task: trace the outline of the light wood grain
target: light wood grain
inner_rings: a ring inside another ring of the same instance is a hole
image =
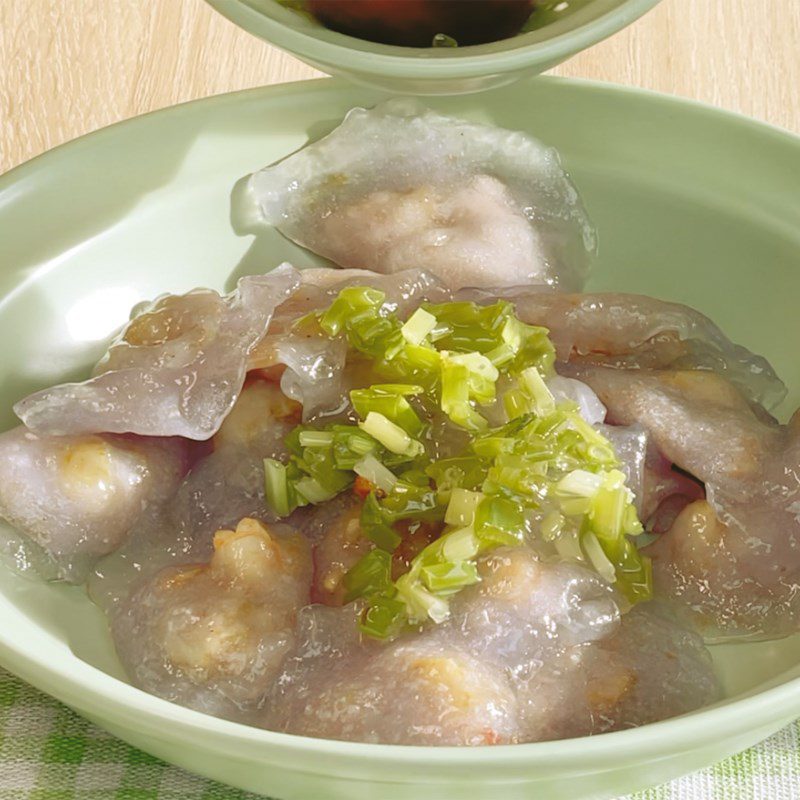
[[[125,118],[182,101],[231,90],[312,77],[320,73],[238,29],[198,0],[0,0],[0,172],[68,139]],[[594,47],[555,70],[556,74],[585,77],[639,86],[694,98],[748,114],[800,133],[800,0],[667,0],[627,30]]]

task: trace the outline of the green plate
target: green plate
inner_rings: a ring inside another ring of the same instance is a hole
[[[239,178],[331,129],[350,106],[378,102],[378,94],[326,80],[238,93],[184,105],[111,127],[46,154],[0,179],[0,343],[0,412],[4,426],[13,424],[10,404],[27,392],[68,376],[81,376],[137,300],[197,286],[230,287],[239,275],[266,270],[287,257],[301,266],[312,260],[273,231],[254,235],[231,226],[231,210],[239,199]],[[727,695],[716,707],[644,728],[571,741],[476,749],[388,747],[306,739],[247,728],[171,705],[125,684],[101,616],[78,588],[39,584],[0,571],[0,663],[136,746],[203,775],[282,798],[402,799],[478,798],[592,800],[614,796],[694,770],[758,741],[800,714],[800,639],[713,648]],[[787,413],[800,401],[800,318],[796,306],[800,293],[800,141],[788,134],[695,104],[614,87],[552,79],[535,79],[484,95],[432,100],[440,110],[531,132],[558,147],[599,228],[601,251],[591,287],[635,291],[692,304],[713,317],[732,338],[770,357],[790,387]]]

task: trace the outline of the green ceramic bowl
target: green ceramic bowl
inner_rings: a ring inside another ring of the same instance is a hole
[[[470,93],[504,85],[524,77],[540,73],[624,28],[655,5],[659,0],[563,0],[564,10],[546,14],[547,23],[538,29],[504,40],[488,44],[458,48],[408,48],[378,44],[331,31],[307,16],[282,6],[275,0],[206,0],[216,9],[237,25],[323,71],[369,87],[396,93],[436,95]]]
[[[192,103],[116,125],[57,149],[0,178],[0,344],[0,427],[12,426],[11,403],[30,390],[85,371],[136,300],[196,286],[230,287],[240,274],[264,271],[286,257],[303,267],[311,259],[271,230],[256,237],[233,229],[229,216],[239,178],[331,129],[350,106],[378,102],[380,95],[326,80],[251,91]],[[0,568],[0,663],[132,744],[203,775],[288,800],[441,800],[446,797],[491,800],[600,800],[678,776],[751,745],[800,715],[800,639],[712,648],[726,696],[716,707],[639,729],[570,741],[473,749],[376,746],[308,739],[248,728],[174,706],[128,686],[113,652],[103,617],[79,588],[30,582]],[[790,408],[800,401],[800,315],[800,198],[796,184],[800,140],[745,119],[665,97],[606,86],[550,79],[535,79],[482,95],[435,100],[436,109],[528,131],[559,147],[599,229],[601,251],[592,287],[638,291],[692,304],[711,315],[735,339],[769,356],[790,386]]]

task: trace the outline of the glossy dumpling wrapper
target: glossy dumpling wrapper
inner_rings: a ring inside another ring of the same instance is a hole
[[[676,466],[660,452],[647,434],[647,443],[642,474],[641,499],[637,507],[641,521],[648,532],[660,534],[670,529],[678,515],[688,503],[705,498],[705,487],[701,482]]]
[[[287,367],[280,379],[280,385],[286,396],[302,403],[304,420],[341,411],[347,402],[347,384],[345,370],[347,347],[343,338],[331,339],[326,336],[313,337],[304,332],[292,330],[292,325],[308,313],[326,308],[344,287],[369,286],[385,293],[387,306],[403,320],[423,302],[446,302],[452,295],[436,277],[422,270],[406,270],[391,276],[364,270],[341,270],[321,268],[303,270],[300,274],[301,285],[277,310],[265,336],[248,356],[248,369],[272,369],[280,365]]]
[[[701,371],[644,370],[630,371],[585,365],[570,367],[571,373],[591,385],[618,421],[642,425],[665,460],[694,476],[705,487],[702,496],[687,496],[661,537],[647,549],[653,560],[657,593],[670,601],[678,614],[699,627],[709,640],[736,637],[761,638],[785,635],[799,630],[800,608],[797,586],[800,581],[800,527],[797,510],[800,505],[800,441],[796,417],[789,425],[781,425],[753,405],[736,387],[717,374]]]
[[[517,701],[518,741],[540,741],[589,735],[659,720],[694,710],[716,699],[719,691],[708,652],[699,636],[673,622],[666,614],[646,603],[622,614],[621,609],[627,606],[604,580],[579,564],[540,559],[531,549],[521,548],[498,550],[485,556],[479,565],[482,582],[464,591],[453,600],[453,617],[429,635],[454,642],[461,638],[461,646],[508,675]]]
[[[354,494],[346,493],[320,507],[296,513],[301,530],[313,543],[314,577],[312,589],[312,602],[333,606],[342,606],[347,596],[343,577],[374,546],[364,534],[360,523],[362,504]]]
[[[409,316],[422,302],[441,303],[451,299],[453,292],[434,274],[422,268],[410,268],[388,275],[374,270],[358,269],[307,268],[300,272],[301,286],[280,309],[281,314],[291,307],[297,312],[305,313],[313,309],[323,308],[332,301],[343,288],[354,286],[368,286],[384,293],[386,307],[402,318]],[[313,289],[317,291],[316,300],[309,302],[308,297],[302,302],[302,291]]]
[[[553,396],[556,403],[567,402],[577,403],[579,414],[588,422],[593,425],[603,423],[606,417],[607,411],[591,388],[577,380],[555,374],[546,379],[547,386]]]
[[[297,713],[289,719],[282,730],[307,736],[389,744],[442,746],[468,746],[508,744],[516,741],[518,727],[516,698],[506,677],[466,651],[436,645],[433,641],[396,642],[359,668],[349,663],[334,679],[329,681],[312,702],[302,708],[293,706]]]
[[[212,440],[213,452],[197,463],[178,489],[168,511],[179,539],[192,543],[192,555],[204,557],[209,552],[211,537],[216,529],[234,524],[239,517],[250,516],[272,519],[272,512],[268,510],[265,498],[263,462],[265,458],[285,458],[287,454],[284,439],[299,420],[299,406],[283,395],[275,383],[256,380],[246,386],[230,414]]]
[[[595,715],[595,732],[625,729],[688,713],[716,702],[721,696],[721,688],[715,672],[710,652],[694,629],[679,624],[668,610],[658,604],[650,602],[638,606],[623,616],[619,630],[590,649],[598,657],[594,663],[590,654],[586,671],[589,677],[590,696],[601,704],[602,715]],[[616,694],[615,688],[621,685],[620,674],[631,676],[625,683],[625,691]],[[609,681],[603,666],[613,664],[613,681]],[[609,701],[616,695],[613,710],[609,710]]]
[[[346,740],[400,744],[476,746],[524,741],[513,676],[523,663],[540,662],[563,647],[594,640],[614,631],[620,615],[609,586],[590,571],[568,564],[544,565],[531,549],[502,549],[482,559],[480,567],[483,582],[453,597],[450,619],[439,625],[426,626],[418,632],[408,631],[389,644],[360,636],[357,626],[358,606],[352,604],[339,608],[312,606],[302,611],[298,626],[298,643],[265,705],[263,726],[303,735]]]
[[[609,635],[617,628],[620,615],[619,602],[611,586],[596,573],[576,563],[545,560],[531,547],[499,548],[485,556],[477,563],[481,581],[457,594],[451,602],[451,617],[447,622],[432,630],[433,634],[461,644],[504,669],[514,672],[523,662],[544,660],[548,652],[597,640]]]
[[[481,559],[482,582],[453,598],[451,618],[445,623],[406,633],[388,644],[359,636],[356,625],[358,606],[304,608],[299,617],[297,643],[264,705],[263,726],[297,734],[354,741],[434,745],[480,745],[538,741],[593,734],[681,714],[717,699],[718,688],[703,640],[646,607],[621,616],[610,586],[580,565],[543,561],[529,548],[502,549]]]
[[[247,714],[258,710],[294,641],[294,628],[297,611],[308,603],[311,574],[310,550],[307,541],[285,525],[265,525],[255,519],[245,518],[232,530],[220,530],[214,535],[212,557],[205,563],[167,568],[139,586],[113,614],[112,631],[118,654],[135,685],[158,696],[213,715],[245,720]]]
[[[597,429],[611,444],[616,454],[625,477],[626,484],[634,494],[638,511],[644,509],[646,489],[645,482],[648,447],[647,432],[640,426],[635,425],[629,426],[605,424],[607,409],[589,385],[573,378],[556,374],[545,381],[556,403],[569,402],[575,403],[582,418]]]
[[[32,567],[47,578],[59,578],[75,582],[82,581],[95,561],[120,547],[143,517],[163,505],[178,486],[187,470],[187,453],[185,443],[176,439],[159,439],[109,435],[58,437],[40,436],[20,426],[0,435],[0,515],[20,532],[21,537],[5,536],[5,549],[23,571]]]
[[[288,454],[283,440],[299,420],[300,410],[298,404],[284,396],[274,381],[250,377],[237,401],[218,432],[206,446],[207,452],[193,463],[191,470],[174,490],[169,502],[159,513],[144,515],[124,546],[98,564],[89,579],[89,590],[93,600],[106,611],[114,608],[127,595],[131,582],[139,582],[166,567],[209,560],[213,553],[213,536],[217,530],[232,527],[245,516],[270,521],[277,521],[265,500],[263,459],[268,458],[283,458]]]
[[[586,736],[643,725],[691,712],[719,700],[720,690],[709,652],[698,634],[677,624],[664,611],[648,603],[637,607],[621,617],[619,626],[611,635],[596,641],[564,649],[539,662],[531,662],[517,671],[515,679],[521,728],[526,742]]]
[[[40,391],[18,402],[13,409],[29,428],[39,433],[54,435],[75,435],[100,432],[131,433],[153,436],[178,436],[198,440],[209,439],[219,428],[243,386],[248,353],[263,338],[273,311],[301,284],[297,272],[287,264],[266,275],[243,277],[234,292],[223,296],[212,290],[196,290],[184,295],[166,295],[140,310],[114,341],[88,381],[61,385]]]
[[[595,236],[575,188],[563,170],[556,151],[526,134],[444,116],[408,99],[392,99],[370,110],[355,107],[333,133],[250,177],[249,190],[260,220],[278,227],[287,237],[342,266],[393,272],[413,267],[429,270],[451,287],[540,284],[574,290],[582,287],[595,246]]]
[[[271,729],[313,737],[376,743],[418,745],[478,745],[515,742],[518,728],[515,696],[505,675],[466,650],[439,641],[410,634],[388,644],[359,637],[357,625],[357,608],[351,605],[340,608],[310,606],[302,610],[298,625],[297,644],[264,707],[261,725]]]
[[[756,412],[747,397],[722,376],[703,370],[620,370],[600,366],[571,364],[561,368],[592,387],[607,408],[611,417],[622,425],[639,424],[647,430],[653,443],[670,462],[679,466],[705,484],[727,492],[740,492],[743,498],[753,496],[785,434],[785,429],[776,422]]]
[[[496,291],[466,290],[456,294],[456,300],[471,300],[485,304],[496,302],[498,297],[512,301],[521,320],[547,327],[560,360],[575,363],[600,364],[620,369],[696,369],[716,372],[726,377],[752,400],[770,409],[779,404],[786,395],[786,388],[766,359],[733,342],[706,316],[687,306],[641,295],[614,293],[560,294],[522,287],[509,290],[500,289]]]

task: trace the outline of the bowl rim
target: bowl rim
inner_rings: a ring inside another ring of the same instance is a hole
[[[320,26],[325,35],[317,37],[290,24],[296,13],[272,0],[262,10],[254,8],[243,0],[205,0],[213,8],[239,27],[273,45],[315,63],[340,66],[347,71],[391,78],[405,78],[437,80],[480,77],[490,73],[502,73],[540,64],[556,63],[610,36],[632,23],[658,4],[661,0],[618,0],[618,5],[595,18],[561,34],[544,39],[538,39],[539,31],[528,32],[505,40],[460,48],[411,48],[380,44],[339,33]]]
[[[161,736],[168,729],[177,729],[183,734],[201,733],[214,736],[221,749],[249,744],[277,754],[317,754],[335,757],[342,765],[365,761],[443,767],[524,766],[528,772],[536,765],[584,767],[590,763],[608,768],[609,759],[635,759],[662,753],[664,739],[679,740],[684,752],[707,742],[709,728],[741,733],[774,724],[775,729],[800,713],[800,676],[766,689],[706,707],[692,713],[631,729],[569,739],[487,747],[387,745],[312,738],[266,730],[218,718],[174,704],[136,688],[83,661],[64,646],[70,657],[63,662],[42,662],[26,640],[15,640],[0,626],[0,664],[34,686],[74,708],[102,721],[113,711],[123,716],[128,729]],[[51,159],[67,157],[99,139],[153,117],[254,100],[266,95],[306,93],[349,86],[345,81],[323,78],[315,80],[261,87],[222,94],[178,104],[115,123],[62,144],[0,175],[0,215],[6,191],[13,203],[15,184],[35,179],[37,173],[49,170]],[[599,93],[628,95],[717,118],[744,129],[800,150],[800,136],[778,127],[697,101],[643,89],[601,82],[548,76],[532,79],[553,84],[575,85]]]
[[[550,767],[586,767],[598,763],[608,765],[608,758],[638,760],[662,753],[665,740],[681,742],[681,751],[685,752],[707,743],[709,729],[725,729],[729,734],[757,729],[775,722],[775,730],[795,715],[800,688],[800,677],[733,701],[723,701],[684,715],[629,729],[574,738],[486,747],[394,745],[323,739],[273,731],[219,718],[175,704],[139,689],[106,673],[75,656],[64,664],[42,664],[22,648],[2,638],[0,642],[0,663],[14,674],[71,707],[103,722],[113,706],[124,715],[124,724],[130,730],[148,735],[163,734],[165,730],[178,728],[187,737],[199,732],[225,744],[227,750],[247,745],[282,753],[333,756],[343,764],[354,761],[368,761],[443,767],[472,767],[546,764]]]

